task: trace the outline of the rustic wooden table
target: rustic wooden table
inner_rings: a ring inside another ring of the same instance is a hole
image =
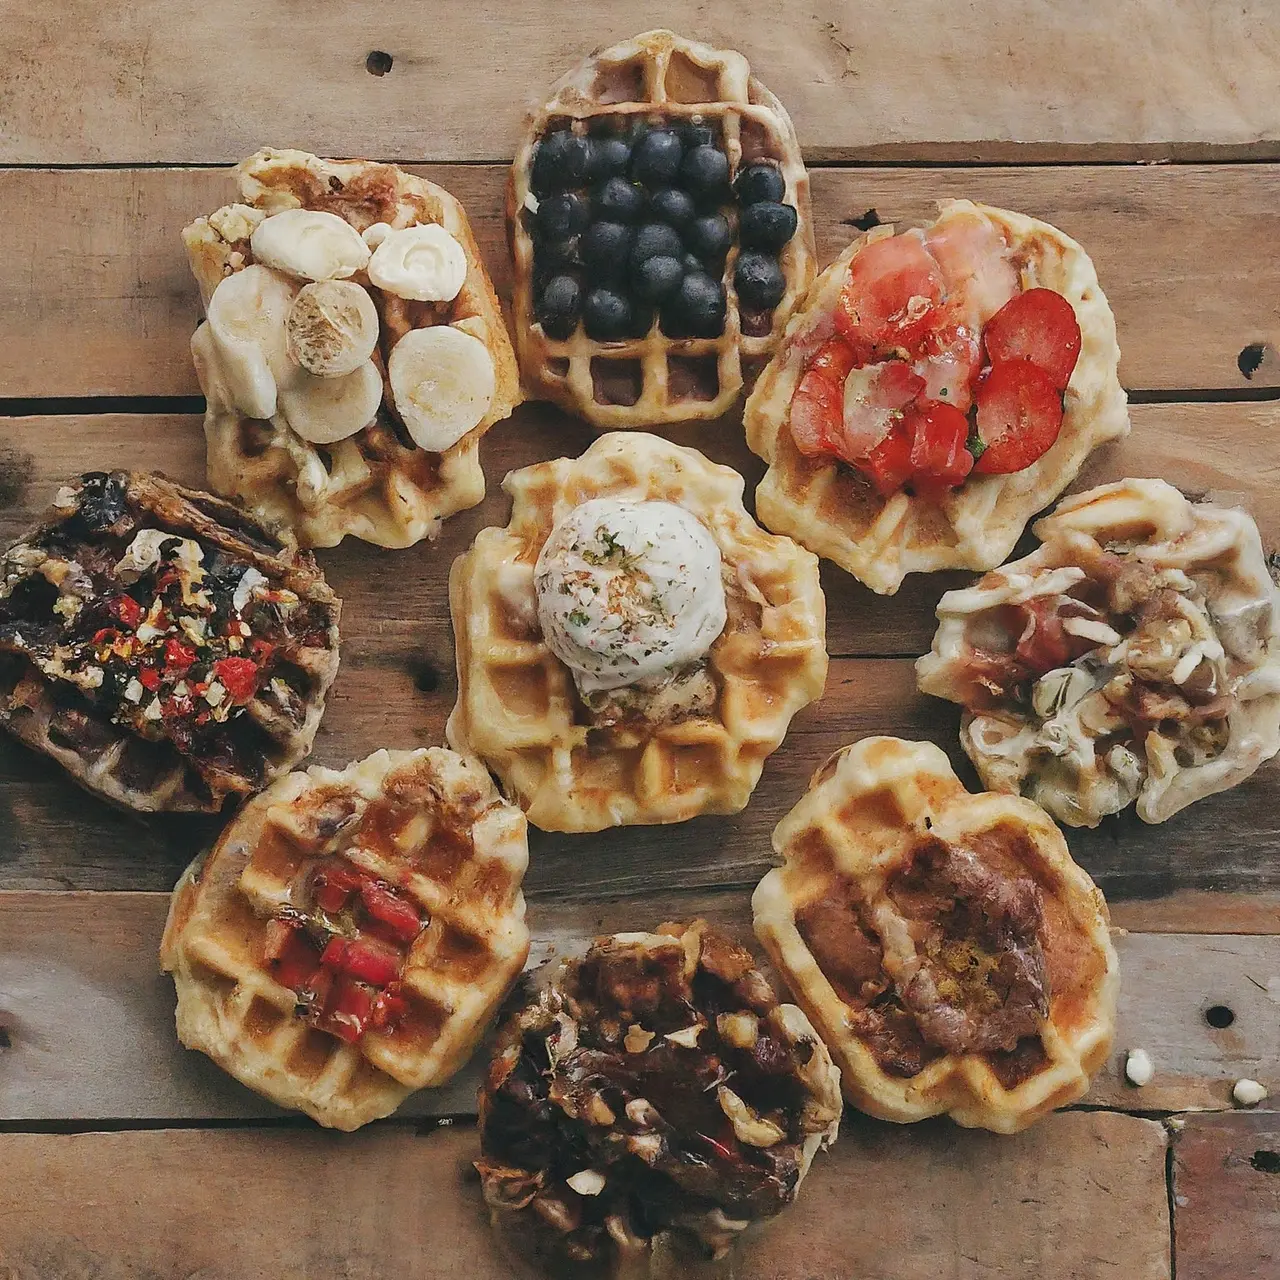
[[[499,291],[510,290],[500,198],[523,107],[587,48],[660,24],[742,50],[791,110],[811,167],[819,249],[825,262],[868,222],[924,218],[936,197],[963,194],[1048,218],[1089,247],[1117,316],[1135,431],[1091,461],[1080,483],[1158,474],[1187,489],[1244,495],[1271,546],[1280,545],[1280,10],[1262,0],[980,0],[640,3],[468,0],[338,3],[45,0],[0,5],[0,201],[5,229],[0,292],[0,538],[21,532],[65,477],[88,468],[152,467],[197,485],[203,478],[202,408],[187,348],[198,306],[177,234],[183,223],[230,197],[225,165],[267,143],[410,162],[465,201]],[[331,1135],[275,1110],[175,1042],[171,984],[157,973],[156,948],[169,887],[215,823],[126,818],[76,790],[53,766],[5,741],[0,753],[0,1267],[3,1278],[502,1277],[464,1169],[476,1146],[470,1125],[429,1122],[471,1111],[477,1070],[356,1136]],[[1280,1277],[1280,1112],[1280,976],[1280,761],[1246,784],[1150,829],[1129,816],[1069,841],[1110,898],[1125,978],[1116,1051],[1084,1103],[1012,1139],[931,1123],[905,1129],[850,1117],[838,1146],[738,1274],[759,1278],[1090,1277]],[[916,695],[910,660],[928,646],[936,597],[964,575],[934,575],[881,600],[827,567],[831,670],[826,699],[799,716],[743,815],[590,837],[534,836],[527,887],[537,960],[568,936],[701,913],[745,928],[749,891],[769,863],[769,831],[830,751],[872,731],[933,739],[958,756],[954,710]],[[393,554],[351,543],[320,557],[345,606],[343,664],[313,758],[336,765],[378,747],[440,743],[455,687],[446,595],[447,567],[481,527],[506,520],[499,480],[509,468],[586,447],[589,431],[546,405],[527,405],[485,439],[488,500],[450,522],[437,543]],[[678,437],[759,478],[736,415]],[[1260,1111],[1233,1111],[1230,1087],[1242,1075],[1263,1079],[1273,1095]],[[1149,1051],[1156,1078],[1140,1091],[1123,1082],[1124,1051]]]

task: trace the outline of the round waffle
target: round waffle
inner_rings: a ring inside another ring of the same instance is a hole
[[[840,1064],[845,1097],[878,1118],[906,1123],[944,1112],[964,1126],[1014,1132],[1084,1093],[1112,1043],[1119,979],[1104,900],[1086,873],[1072,862],[1062,835],[1039,807],[1019,797],[965,791],[940,748],[874,736],[836,753],[815,775],[805,796],[776,827],[773,844],[785,863],[765,876],[752,898],[757,935]]]
[[[808,182],[794,128],[782,104],[752,73],[742,54],[712,47],[657,29],[591,54],[556,85],[549,100],[533,113],[512,168],[507,213],[515,267],[514,310],[517,349],[528,386],[603,430],[718,418],[736,402],[744,383],[776,348],[792,310],[813,279],[816,268]],[[729,304],[723,333],[717,338],[674,338],[666,336],[656,318],[645,336],[619,341],[591,340],[580,326],[565,340],[549,338],[533,312],[534,247],[527,220],[536,203],[530,181],[537,142],[550,129],[569,128],[578,133],[640,121],[701,122],[714,128],[729,159],[731,178],[741,166],[761,159],[775,163],[786,184],[783,200],[798,211],[798,228],[777,259],[786,282],[782,298],[771,311],[752,311],[741,306],[732,282],[738,251],[736,232],[723,274]]]
[[[655,933],[628,933],[597,939],[584,957],[565,964],[539,996],[506,1026],[480,1096],[481,1180],[493,1223],[518,1259],[535,1259],[553,1274],[691,1275],[699,1257],[724,1256],[745,1230],[774,1217],[792,1202],[816,1152],[834,1140],[841,1112],[839,1072],[800,1008],[779,1002],[748,951],[700,920],[688,925],[664,925]]]
[[[140,811],[219,811],[227,798],[257,792],[309,754],[338,665],[338,622],[341,606],[310,555],[299,553],[291,535],[271,533],[234,505],[151,474],[89,473],[59,490],[43,522],[7,550],[0,561],[0,726],[58,762],[83,786],[117,804]]]
[[[326,1126],[349,1130],[392,1112],[412,1090],[442,1084],[463,1065],[526,960],[529,948],[521,883],[528,862],[524,815],[501,800],[483,767],[442,748],[377,753],[340,771],[316,767],[287,776],[244,808],[207,857],[195,862],[176,886],[161,946],[161,966],[175,977],[178,1035],[186,1046],[204,1051],[237,1079],[282,1106],[300,1109]]]
[[[789,427],[791,402],[817,340],[830,334],[831,320],[854,258],[866,245],[895,233],[892,226],[880,226],[859,237],[814,283],[789,324],[781,347],[759,378],[744,411],[747,445],[769,465],[756,493],[757,512],[765,526],[788,535],[842,567],[880,594],[894,594],[907,573],[953,568],[990,569],[1009,555],[1028,521],[1068,487],[1092,449],[1129,431],[1126,398],[1117,378],[1119,355],[1114,318],[1083,247],[1049,224],[1021,214],[961,200],[942,201],[934,228],[977,213],[992,223],[1009,246],[1024,289],[1047,286],[1071,301],[1082,335],[1081,353],[1064,395],[1065,413],[1058,440],[1034,464],[1008,475],[972,475],[939,502],[899,491],[885,499],[859,470],[831,457],[805,457],[796,446]]]
[[[380,546],[400,548],[437,535],[442,518],[479,503],[485,490],[478,454],[479,439],[492,424],[509,416],[521,399],[518,370],[499,304],[462,205],[443,188],[391,165],[361,160],[325,160],[301,151],[262,149],[235,169],[241,201],[198,219],[183,230],[183,240],[206,307],[223,279],[255,263],[250,236],[267,215],[298,208],[335,214],[360,232],[378,222],[398,227],[441,225],[465,252],[467,274],[452,302],[411,302],[372,285],[363,269],[351,277],[368,291],[377,307],[379,332],[374,357],[385,383],[383,403],[366,427],[329,446],[313,444],[294,431],[282,406],[268,421],[243,412],[219,370],[216,345],[207,323],[201,325],[191,342],[197,373],[208,402],[205,424],[209,482],[216,491],[238,498],[264,519],[294,527],[303,545],[328,547],[351,535]],[[494,365],[494,392],[480,424],[443,452],[431,452],[415,445],[397,411],[385,370],[394,348],[409,332],[448,324],[483,342]]]
[[[450,578],[450,599],[456,643],[459,692],[447,726],[451,745],[484,759],[535,825],[547,830],[592,831],[616,825],[681,821],[702,813],[734,813],[745,806],[769,755],[780,745],[793,714],[822,693],[826,674],[825,611],[816,558],[790,541],[761,531],[742,506],[743,477],[694,451],[641,432],[601,436],[579,459],[557,459],[509,473],[503,484],[514,503],[508,527],[483,529],[470,550],[455,561]],[[669,500],[694,514],[710,530],[722,557],[729,621],[707,654],[704,671],[714,687],[711,709],[656,722],[594,717],[581,701],[569,669],[553,654],[539,628],[534,565],[552,529],[565,513],[591,498]]]
[[[1140,819],[1161,823],[1197,799],[1233,787],[1280,751],[1280,601],[1254,521],[1245,511],[1190,500],[1162,480],[1125,480],[1070,497],[1033,528],[1043,545],[1030,555],[988,574],[972,587],[945,593],[938,606],[939,627],[931,651],[916,664],[921,690],[965,706],[960,739],[987,787],[1030,796],[1065,824],[1091,826],[1135,801]]]

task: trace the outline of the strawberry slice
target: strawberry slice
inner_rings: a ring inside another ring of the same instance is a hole
[[[976,425],[981,448],[973,471],[982,474],[1007,474],[1019,471],[1033,464],[1054,444],[1061,430],[1064,412],[1061,391],[1040,367],[1026,359],[1014,359],[994,364],[978,387]]]
[[[935,308],[942,301],[944,286],[941,270],[918,236],[907,233],[870,242],[858,252],[851,263],[850,276],[841,294],[835,317],[837,331],[855,346],[869,345],[886,350],[911,349],[932,326]]]
[[[966,446],[969,428],[967,417],[953,405],[922,400],[904,414],[903,429],[911,435],[910,463],[913,469],[913,488],[918,495],[936,501],[961,483],[973,467],[973,459]]]
[[[410,944],[422,929],[423,921],[413,906],[389,890],[373,881],[365,880],[360,884],[360,895],[366,910],[372,918],[385,926],[397,940]]]
[[[844,389],[842,415],[842,431],[838,452],[846,461],[855,462],[869,455],[888,435],[894,423],[900,420],[901,413],[922,391],[925,382],[903,361],[892,360],[883,363],[862,367],[852,374]]]
[[[859,469],[869,476],[882,496],[889,497],[899,490],[912,477],[914,469],[911,462],[912,436],[905,428],[902,421],[893,424],[884,439],[864,457],[855,462]]]
[[[843,392],[841,386],[820,372],[809,371],[802,379],[792,399],[789,421],[792,436],[798,450],[806,456],[813,457],[834,452],[842,427]]]
[[[832,382],[842,386],[847,376],[858,362],[858,353],[846,342],[840,338],[831,338],[819,349],[807,366],[809,372],[819,374]]]
[[[330,939],[319,961],[324,967],[378,987],[386,986],[399,975],[400,957],[394,948],[370,938],[357,938],[347,939],[336,935]]]
[[[995,314],[984,329],[983,336],[988,355],[993,365],[1019,360],[1028,361],[1044,372],[1058,391],[1065,389],[1078,360],[1081,348],[1081,330],[1072,304],[1061,294],[1046,288],[1032,288],[1014,297]]]

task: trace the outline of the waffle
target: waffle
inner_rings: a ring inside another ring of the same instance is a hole
[[[506,209],[515,265],[514,320],[520,362],[528,387],[603,430],[718,418],[737,402],[745,377],[753,376],[776,348],[789,315],[814,278],[816,267],[808,182],[793,125],[781,103],[752,73],[744,56],[657,29],[593,53],[557,83],[549,100],[532,114],[512,168]],[[596,341],[579,327],[564,341],[549,337],[535,317],[533,305],[534,246],[527,226],[527,211],[536,206],[531,177],[535,146],[547,128],[571,127],[578,132],[633,120],[697,121],[717,128],[730,162],[731,178],[742,164],[765,159],[776,162],[785,181],[784,200],[799,212],[798,230],[778,257],[787,287],[773,311],[750,311],[740,306],[732,283],[738,247],[735,235],[724,272],[728,301],[725,329],[719,338],[678,339],[664,336],[656,318],[646,336],[622,341]]]
[[[699,920],[689,925],[664,925],[655,933],[627,933],[596,939],[586,956],[568,963],[503,1032],[480,1097],[481,1181],[493,1223],[515,1258],[537,1260],[551,1274],[691,1275],[700,1257],[724,1257],[746,1230],[777,1215],[793,1201],[816,1152],[834,1140],[841,1112],[839,1072],[802,1011],[779,1001],[745,949]]]
[[[962,1125],[1012,1133],[1083,1094],[1112,1043],[1119,979],[1104,900],[1085,872],[1073,864],[1061,833],[1037,806],[1023,798],[966,792],[940,748],[874,736],[836,753],[815,775],[805,796],[777,826],[773,842],[785,865],[766,874],[752,898],[757,934],[841,1067],[845,1097],[857,1107],[882,1119],[905,1123],[945,1112]]]
[[[272,534],[232,504],[153,475],[119,472],[87,474],[60,489],[43,522],[8,549],[0,563],[0,724],[18,739],[60,763],[80,785],[123,807],[144,811],[219,811],[226,799],[257,791],[309,754],[338,664],[338,620],[341,606],[310,556],[299,553],[291,536]]]
[[[509,526],[482,530],[471,549],[455,561],[450,578],[450,600],[456,641],[459,693],[447,726],[450,745],[483,758],[535,825],[547,830],[592,831],[619,824],[679,822],[701,813],[734,813],[746,805],[768,755],[779,746],[794,712],[822,694],[828,664],[824,646],[825,607],[815,558],[788,540],[762,532],[742,507],[743,478],[695,452],[640,432],[601,436],[579,459],[557,459],[509,473],[503,485],[514,501]],[[567,667],[554,656],[539,629],[533,567],[550,530],[564,514],[586,500],[604,495],[634,499],[664,499],[684,507],[707,525],[722,555],[729,622],[708,653],[705,670],[714,687],[710,709],[663,723],[602,723],[587,712]]]
[[[917,662],[920,689],[964,705],[961,742],[989,789],[1029,795],[1067,825],[1092,826],[1136,800],[1137,815],[1146,822],[1162,822],[1197,799],[1235,786],[1280,751],[1280,595],[1272,581],[1256,525],[1243,510],[1192,502],[1162,480],[1125,480],[1070,497],[1033,528],[1043,544],[1030,555],[989,574],[970,588],[946,593],[938,605],[939,626],[931,651]]]
[[[305,546],[336,546],[347,534],[384,547],[402,548],[437,534],[443,518],[477,504],[484,495],[484,479],[478,456],[479,438],[521,401],[518,370],[499,304],[463,208],[453,196],[435,184],[390,165],[361,160],[327,161],[301,151],[263,149],[235,168],[240,200],[184,228],[183,241],[206,308],[218,283],[255,262],[249,236],[265,216],[298,207],[337,214],[360,232],[379,221],[398,228],[422,224],[441,224],[466,251],[466,279],[453,302],[411,302],[372,286],[363,270],[352,278],[369,290],[379,313],[380,337],[373,357],[385,379],[383,404],[367,427],[330,446],[311,444],[292,429],[282,408],[269,421],[242,413],[218,365],[216,344],[206,323],[198,329],[191,344],[197,373],[208,402],[205,422],[209,482],[216,491],[236,497],[265,520],[292,526]],[[415,446],[395,408],[385,368],[393,348],[408,332],[438,325],[453,325],[485,343],[494,365],[495,391],[484,419],[453,446],[437,454]]]
[[[744,417],[748,446],[769,465],[756,493],[757,514],[766,527],[786,534],[842,567],[880,594],[894,594],[907,573],[954,568],[991,569],[1009,555],[1028,521],[1068,487],[1092,449],[1128,433],[1127,401],[1117,377],[1119,355],[1114,318],[1083,247],[1052,226],[1031,217],[962,200],[946,200],[934,225],[977,212],[994,222],[1012,248],[1024,288],[1048,287],[1064,295],[1073,305],[1082,335],[1081,353],[1065,394],[1065,416],[1057,441],[1038,461],[1021,471],[1005,475],[972,475],[939,503],[899,491],[886,500],[860,471],[832,458],[803,456],[788,429],[791,402],[815,342],[830,333],[830,321],[854,257],[865,245],[895,233],[892,226],[880,226],[859,237],[814,283],[790,322],[781,348],[761,375],[746,405]]]
[[[194,862],[175,889],[161,945],[161,965],[176,982],[178,1036],[186,1046],[205,1052],[241,1082],[282,1106],[300,1109],[324,1125],[349,1130],[393,1112],[412,1090],[442,1084],[463,1065],[528,956],[529,940],[520,885],[527,863],[526,823],[519,811],[501,801],[483,767],[442,748],[377,753],[340,771],[316,767],[287,776],[245,807],[205,859]],[[383,988],[367,1022],[354,1021],[336,980],[326,999],[319,975],[299,980],[285,966],[304,974],[325,942],[379,928],[364,886],[351,891],[365,905],[336,907],[322,896],[352,873],[393,901],[390,920],[410,908],[422,921],[416,936],[398,935],[398,975]],[[303,964],[288,950],[274,962],[280,930],[313,949]]]

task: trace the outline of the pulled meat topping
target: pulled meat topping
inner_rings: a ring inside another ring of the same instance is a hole
[[[533,1212],[505,1224],[534,1232],[533,1248],[551,1265],[607,1261],[619,1250],[645,1248],[659,1233],[674,1233],[718,1253],[752,1221],[771,1217],[792,1201],[814,1146],[833,1132],[841,1107],[828,1055],[796,1010],[782,1006],[744,948],[700,923],[660,935],[621,935],[599,941],[509,1024],[481,1095],[481,1173],[487,1200],[498,1218],[532,1208]]]

